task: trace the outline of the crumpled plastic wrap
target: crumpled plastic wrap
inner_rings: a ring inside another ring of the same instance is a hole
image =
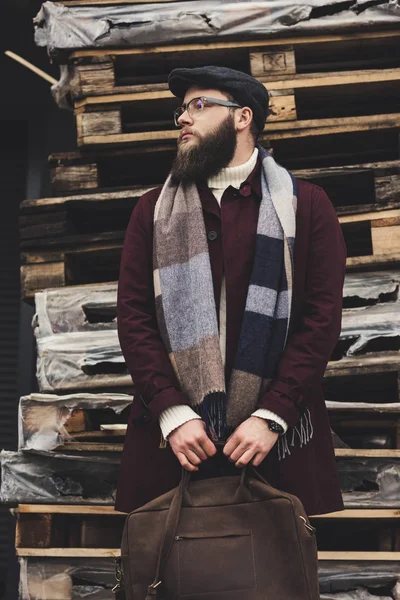
[[[97,457],[92,452],[90,456],[84,454],[72,455],[50,452],[15,452],[2,450],[0,454],[1,473],[0,502],[9,503],[97,504],[114,505],[120,458],[119,454],[114,452],[112,456],[103,453]]]
[[[83,331],[90,332],[116,329],[117,325],[116,317],[117,283],[106,284],[74,286],[44,290],[35,294],[35,308],[36,312],[33,319],[33,326],[36,338],[41,338],[51,335],[62,333]],[[96,313],[100,314],[96,320]],[[105,315],[102,321],[101,314]]]
[[[347,592],[343,592],[336,594],[324,594],[320,596],[320,600],[375,600],[379,597],[375,594],[371,594],[364,588],[360,587],[353,591]],[[392,596],[383,596],[379,595],[380,600],[392,600]]]
[[[124,394],[87,394],[82,393],[62,396],[51,394],[31,394],[20,399],[18,420],[19,438],[18,446],[19,450],[42,450],[49,451],[73,438],[68,432],[65,426],[74,411],[79,409],[96,410],[112,409],[118,415],[132,403],[132,397]]]
[[[20,570],[19,593],[19,600],[76,600],[80,599],[91,600],[113,600],[112,588],[115,584],[115,564],[113,558],[63,558],[29,558],[19,558]]]
[[[399,502],[400,478],[400,459],[392,458],[371,458],[341,458],[337,459],[337,463],[339,478],[345,508],[398,508]]]
[[[132,380],[127,371],[125,363],[120,347],[116,329],[107,331],[97,331],[92,333],[76,332],[55,335],[37,339],[37,378],[40,391],[45,392],[60,390],[82,389],[124,386],[132,386]]]
[[[389,302],[360,308],[350,309],[344,309],[342,316],[342,327],[340,336],[340,340],[353,340],[346,353],[347,356],[352,356],[364,350],[369,342],[382,338],[394,338],[400,336],[400,302]]]
[[[318,567],[319,579],[321,595],[321,600],[327,600],[333,598],[336,600],[371,600],[378,597],[382,600],[381,592],[384,590],[391,591],[394,596],[387,596],[390,598],[400,599],[399,593],[400,569],[399,562],[393,561],[320,561]],[[365,594],[367,589],[370,596],[360,596],[361,592]],[[358,592],[358,596],[350,595]]]
[[[400,277],[400,271],[388,270],[389,271],[370,272],[350,273],[346,275],[343,290],[343,296],[348,299],[351,298],[370,301],[371,303],[376,302],[388,295],[392,296],[393,301],[399,299]]]
[[[49,289],[35,294],[36,313],[33,318],[32,324],[37,343],[37,380],[41,392],[123,386],[132,386],[132,380],[127,370],[118,339],[116,317],[117,283],[68,287],[60,289]]]
[[[388,0],[372,6],[365,0],[355,0],[349,5],[341,0],[309,0],[305,2],[296,2],[285,0],[234,0],[223,2],[215,0],[192,0],[194,1],[163,3],[156,6],[144,3],[112,6],[88,6],[68,7],[52,2],[45,2],[34,20],[36,44],[46,46],[50,54],[62,49],[121,47],[178,42],[201,39],[209,41],[231,37],[268,37],[310,33],[392,25],[400,20],[400,6],[397,0]]]

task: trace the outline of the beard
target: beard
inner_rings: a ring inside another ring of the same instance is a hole
[[[237,143],[237,136],[234,124],[233,115],[229,114],[227,118],[216,128],[206,135],[202,136],[197,133],[193,133],[193,136],[197,137],[198,141],[194,143],[192,147],[184,148],[185,142],[179,143],[180,137],[178,141],[178,151],[171,168],[171,178],[173,183],[196,181],[205,180],[215,175],[223,168],[227,167],[234,155]]]

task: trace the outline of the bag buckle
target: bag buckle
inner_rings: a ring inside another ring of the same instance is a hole
[[[162,582],[161,580],[156,583],[153,583],[148,586],[147,591],[147,595],[146,600],[150,597],[148,596],[157,596],[157,588]]]

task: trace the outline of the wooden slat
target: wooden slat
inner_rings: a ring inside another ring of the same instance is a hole
[[[348,520],[361,519],[396,519],[400,518],[400,509],[344,509],[346,510],[319,515],[310,516],[313,520],[336,519],[344,519]]]
[[[338,458],[381,458],[396,459],[400,458],[400,449],[363,449],[341,448],[335,448],[335,456]]]
[[[132,48],[112,48],[77,50],[72,52],[69,56],[69,60],[83,57],[111,55],[113,56],[134,55],[146,54],[147,55],[201,50],[239,48],[248,48],[263,47],[281,45],[291,45],[298,46],[329,42],[352,41],[370,39],[380,39],[400,36],[398,30],[391,31],[359,32],[347,33],[315,35],[317,36],[290,37],[283,39],[272,38],[243,41],[206,42],[189,44],[171,45],[140,46]]]
[[[31,514],[54,514],[93,515],[116,516],[125,516],[126,513],[117,511],[111,506],[72,505],[36,504],[19,504],[16,509],[18,513]],[[398,509],[347,509],[340,511],[319,515],[310,516],[310,518],[317,519],[393,519],[400,518],[400,508]]]
[[[400,68],[394,69],[366,70],[343,72],[304,74],[293,76],[287,79],[277,80],[266,82],[266,78],[263,78],[262,82],[270,94],[277,90],[286,90],[359,84],[394,81],[400,81]],[[150,101],[175,98],[169,90],[167,85],[165,85],[165,90],[157,91],[146,91],[134,92],[135,86],[132,86],[132,91],[128,93],[118,93],[118,87],[115,88],[115,93],[104,95],[88,96],[74,103],[75,113],[87,107],[92,106],[122,103],[128,103],[140,101]],[[268,118],[267,124],[271,122]]]
[[[320,551],[318,554],[318,560],[335,561],[339,562],[344,561],[358,561],[356,560],[365,561],[400,561],[400,552],[386,552],[374,551],[370,552],[364,551]]]
[[[77,558],[104,558],[108,557],[115,558],[120,556],[120,549],[96,548],[17,548],[16,551],[17,556],[22,557],[48,557]]]
[[[50,548],[46,549],[30,548],[22,548],[16,550],[17,556],[34,557],[91,558],[110,557],[115,558],[120,556],[120,549],[88,548]],[[318,554],[318,560],[353,561],[357,560],[374,561],[400,561],[400,552],[381,552],[377,551],[373,552],[355,551],[320,551]]]
[[[25,513],[34,514],[63,514],[86,515],[96,515],[119,516],[127,514],[116,510],[111,506],[97,505],[73,505],[51,504],[19,504],[17,507],[17,512],[27,514]]]
[[[68,443],[61,445],[57,447],[57,451],[97,452],[122,452],[123,448],[123,444],[104,443],[88,442],[68,442]]]
[[[303,137],[317,136],[350,132],[363,131],[400,127],[400,113],[379,115],[371,115],[359,117],[345,117],[325,119],[318,119],[295,121],[283,121],[272,123],[267,122],[267,130],[261,135],[261,140],[279,140]],[[128,144],[172,140],[176,140],[180,132],[176,130],[169,130],[165,131],[154,131],[109,135],[96,135],[78,138],[78,146],[90,146],[97,145],[108,146],[120,144]]]

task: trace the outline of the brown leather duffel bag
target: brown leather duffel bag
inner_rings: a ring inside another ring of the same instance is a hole
[[[189,482],[191,476],[185,469],[178,487],[130,513],[127,517],[123,533],[121,552],[123,576],[127,600],[177,600],[184,597],[193,600],[314,600],[320,599],[317,570],[317,550],[314,529],[310,524],[301,502],[297,497],[271,487],[253,467],[245,467],[241,476],[228,476]]]

